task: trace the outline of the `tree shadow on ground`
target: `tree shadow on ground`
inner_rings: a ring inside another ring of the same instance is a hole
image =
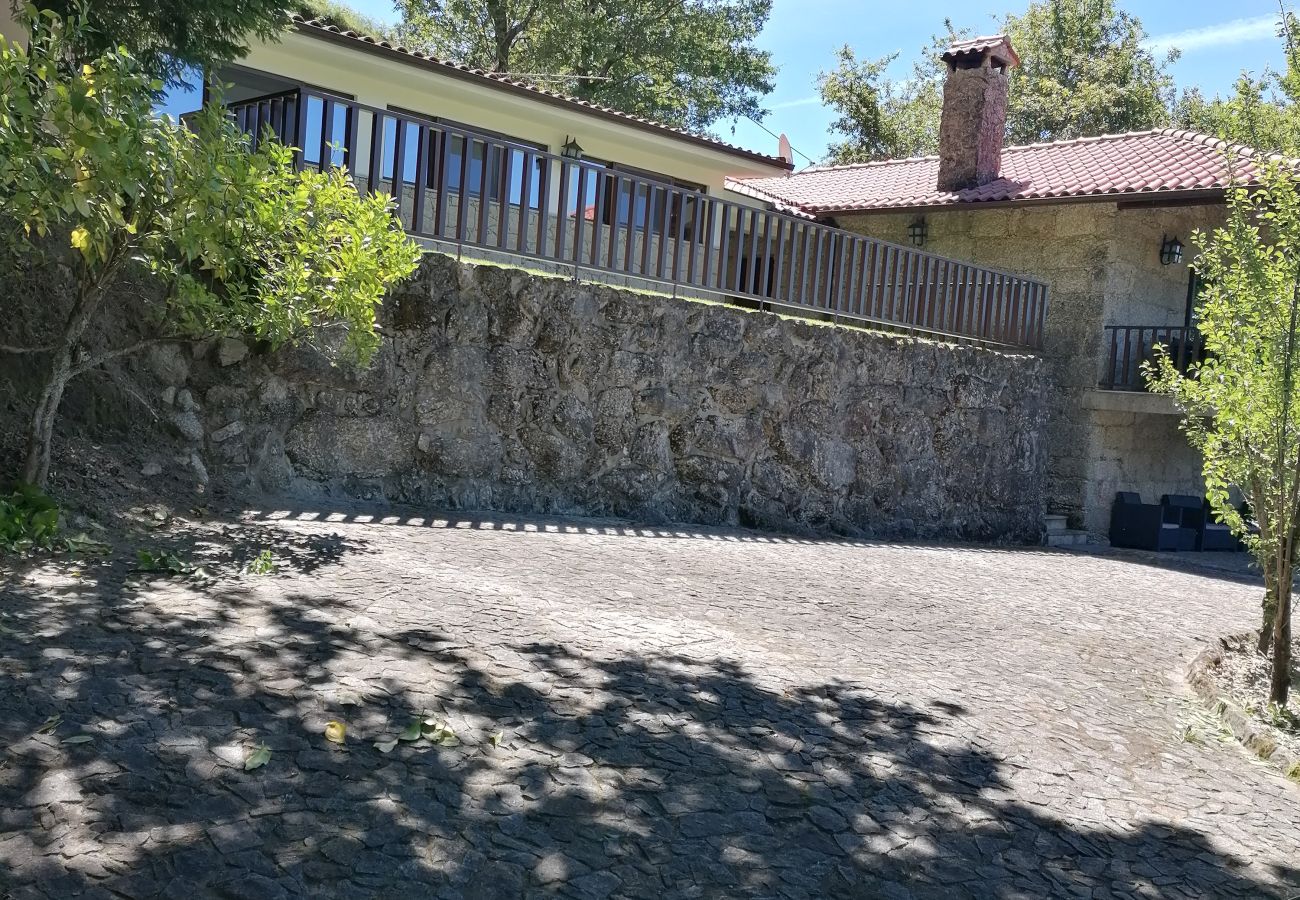
[[[128,561],[111,560],[82,579],[45,578],[37,591],[21,572],[0,583],[0,671],[6,684],[0,702],[0,886],[16,897],[653,897],[870,897],[1179,896],[1268,896],[1278,893],[1261,873],[1215,850],[1202,833],[1170,824],[1124,830],[1064,824],[1051,810],[1018,802],[1009,787],[1017,771],[962,730],[960,703],[918,707],[875,697],[861,684],[794,685],[730,662],[523,642],[480,647],[480,638],[442,625],[436,604],[372,605],[325,593],[264,590],[272,581],[233,576],[204,585],[134,580]],[[303,547],[287,566],[352,579],[346,560],[365,545],[343,541]],[[202,552],[234,563],[255,551],[263,535],[236,531],[205,536]],[[385,753],[373,744],[425,716],[447,724],[455,739],[404,742]],[[321,735],[330,718],[348,722],[348,743],[333,747]],[[248,750],[263,741],[273,754],[264,768],[244,771]],[[1277,880],[1299,882],[1300,871],[1273,872]]]

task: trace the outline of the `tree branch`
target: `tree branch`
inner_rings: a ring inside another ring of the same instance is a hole
[[[22,354],[30,354],[47,353],[56,349],[57,345],[52,344],[33,347],[21,347],[6,345],[0,345],[0,353],[13,354],[17,355]]]
[[[144,348],[171,340],[167,338],[150,338],[127,346],[108,351],[78,362],[70,371],[70,378],[80,375],[113,359],[134,353]]]

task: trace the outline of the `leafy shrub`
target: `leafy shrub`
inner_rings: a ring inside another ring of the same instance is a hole
[[[20,484],[9,494],[0,498],[0,551],[15,553],[35,549],[53,549],[59,530],[59,510],[54,501],[38,489],[30,485]]]

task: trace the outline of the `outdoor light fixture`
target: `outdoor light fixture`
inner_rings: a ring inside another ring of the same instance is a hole
[[[925,244],[928,234],[927,223],[923,217],[912,222],[907,228],[908,237],[912,245],[917,247],[921,247]]]
[[[566,135],[566,140],[561,149],[561,155],[566,158],[571,159],[580,159],[584,150],[574,137],[570,137]]]
[[[1181,262],[1183,253],[1184,245],[1175,237],[1166,236],[1162,236],[1162,243],[1160,251],[1160,262],[1164,265],[1169,265]]]

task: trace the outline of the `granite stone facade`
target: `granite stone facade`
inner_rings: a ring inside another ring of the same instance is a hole
[[[1225,214],[1221,205],[1122,209],[1112,201],[927,212],[927,250],[980,265],[999,268],[1045,281],[1051,289],[1043,356],[1050,383],[1046,440],[1048,509],[1068,515],[1072,525],[1104,536],[1114,490],[1135,490],[1156,501],[1162,493],[1200,491],[1199,457],[1187,447],[1169,403],[1161,412],[1107,413],[1097,411],[1089,396],[1098,389],[1108,352],[1103,343],[1104,325],[1183,325],[1186,309],[1192,231],[1216,227]],[[886,240],[902,241],[917,212],[840,216],[837,223],[847,229]],[[1164,235],[1179,236],[1189,247],[1182,263],[1166,266],[1159,262],[1159,248]]]
[[[385,500],[453,508],[620,515],[655,521],[688,521],[864,535],[1034,540],[1044,511],[1045,456],[1041,442],[1046,406],[1044,363],[1035,357],[883,334],[469,264],[431,253],[418,273],[384,308],[385,345],[367,369],[329,365],[317,351],[260,352],[235,342],[158,349],[140,363],[160,389],[169,426],[215,480],[258,491]]]

